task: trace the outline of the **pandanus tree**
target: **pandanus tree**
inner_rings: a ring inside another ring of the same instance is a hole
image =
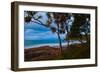
[[[80,26],[80,33],[83,32],[85,36],[86,40],[86,42],[90,42],[89,41],[88,37],[89,39],[88,35],[91,35],[89,34],[90,32],[90,21],[89,17],[87,17],[83,20],[85,20],[84,24]]]
[[[62,50],[61,39],[60,39],[60,34],[67,34],[65,35],[65,40],[67,40],[68,41],[68,46],[69,46],[69,42],[70,42],[70,40],[69,37],[71,37],[69,36],[70,35],[71,29],[72,28],[72,25],[74,21],[74,17],[72,13],[66,13],[66,14],[65,13],[53,13],[51,14],[51,17],[50,17],[50,14],[48,15],[49,16],[49,18],[53,18],[53,20],[55,20],[55,23],[57,25],[57,28],[58,30],[57,30],[58,38],[59,38],[60,46]],[[50,20],[51,20],[51,19]]]
[[[24,17],[25,21],[26,22],[30,22],[30,21],[44,26],[48,28],[50,28],[53,33],[57,33],[58,38],[59,42],[60,50],[60,54],[62,54],[62,43],[60,35],[63,34],[67,33],[65,32],[69,33],[69,29],[68,24],[70,22],[66,21],[68,20],[68,16],[67,18],[68,14],[62,13],[49,12],[45,12],[47,17],[46,23],[43,22],[39,19],[42,19],[43,16],[41,15],[37,15],[38,12],[28,11],[24,11],[26,12],[25,15],[25,19]],[[54,23],[56,26],[57,27],[54,27],[50,24]],[[67,38],[67,40],[68,40],[68,39]],[[68,41],[68,43],[69,43],[69,42]]]
[[[83,22],[83,20],[84,20],[80,14],[79,15],[77,14],[73,16],[75,17],[75,19],[73,25],[72,29],[71,27],[71,32],[70,36],[71,38],[75,38],[76,39],[81,38],[82,41],[82,36],[80,34],[80,28],[79,28]]]
[[[70,39],[71,31],[74,20],[74,17],[72,13],[69,13],[68,16],[66,23],[66,28],[67,32],[66,39],[68,42],[68,46],[69,48]]]
[[[88,14],[77,14],[73,16],[75,17],[75,19],[73,25],[71,29],[71,34],[70,35],[73,39],[73,37],[76,38],[80,38],[81,43],[83,43],[82,40],[84,40],[82,37],[84,34],[87,42],[88,40],[88,34],[90,31],[90,22],[89,18],[90,20],[90,15]]]
[[[48,13],[47,15],[50,21],[53,21],[53,19],[57,27],[57,29],[55,28],[51,29],[56,31],[53,32],[56,32],[58,36],[60,48],[60,52],[62,53],[62,42],[60,36],[60,34],[64,34],[66,29],[65,30],[65,25],[67,18],[66,14],[60,13]]]

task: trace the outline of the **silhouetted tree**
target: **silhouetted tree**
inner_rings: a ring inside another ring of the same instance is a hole
[[[90,21],[89,23],[90,19],[90,15],[88,14],[79,14],[65,13],[50,12],[45,12],[45,13],[47,17],[46,23],[43,22],[39,19],[42,19],[43,16],[41,15],[35,15],[39,12],[31,11],[25,11],[24,14],[25,14],[24,17],[24,21],[26,22],[30,22],[30,21],[46,27],[52,29],[50,30],[54,33],[58,33],[57,34],[59,41],[60,51],[62,55],[62,50],[63,46],[62,48],[62,43],[60,35],[62,34],[66,34],[66,37],[65,35],[67,42],[68,40],[68,47],[69,45],[70,39],[68,38],[74,37],[76,38],[77,37],[81,39],[81,44],[82,42],[82,36],[81,32],[84,32],[86,37],[87,42],[88,40],[88,35],[90,28],[89,29]],[[57,27],[55,27],[50,24],[54,23],[56,26]],[[67,31],[67,35],[66,33]]]
[[[67,18],[66,14],[60,13],[48,13],[47,15],[49,19],[48,22],[49,22],[48,25],[51,25],[49,23],[53,21],[54,21],[55,25],[56,23],[57,28],[58,29],[54,28],[52,30],[57,33],[59,41],[60,49],[61,54],[62,52],[62,42],[60,36],[60,34],[64,34],[65,32],[65,25]]]
[[[89,39],[88,35],[91,35],[89,34],[90,32],[90,20],[88,16],[86,16],[85,21],[85,23],[81,26],[80,27],[80,33],[83,32],[84,32],[85,38],[86,36],[86,41],[88,42],[89,41],[88,37]]]
[[[74,15],[75,19],[73,25],[71,29],[71,34],[70,35],[71,37],[80,38],[81,40],[81,44],[82,42],[82,36],[83,34],[81,33],[85,33],[86,41],[88,41],[88,35],[90,28],[89,29],[90,24],[89,19],[90,19],[90,15],[88,14],[76,14]]]
[[[61,53],[62,51],[62,42],[60,36],[60,34],[64,34],[66,30],[65,26],[66,27],[67,14],[63,13],[58,13],[50,12],[46,12],[46,14],[48,18],[47,23],[43,23],[42,21],[38,20],[43,17],[40,15],[36,17],[35,14],[37,14],[37,12],[29,11],[25,11],[25,18],[24,16],[25,22],[31,22],[29,21],[34,22],[36,23],[44,26],[48,28],[50,28],[53,33],[57,33],[59,41],[60,51]],[[55,25],[58,27],[53,27],[51,26],[52,22],[56,24]],[[35,16],[35,17],[34,18],[34,16]]]
[[[72,13],[69,13],[67,19],[66,23],[64,24],[66,24],[66,28],[67,32],[66,38],[68,42],[68,48],[69,46],[70,38],[70,34],[72,26],[74,21],[74,17]]]

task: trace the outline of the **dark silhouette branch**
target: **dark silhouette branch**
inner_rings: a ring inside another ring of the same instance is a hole
[[[49,27],[47,25],[40,21],[40,20],[36,19],[34,17],[32,17],[33,19],[36,20],[36,21],[31,21],[31,22],[34,22],[39,24],[45,26],[45,27]],[[37,21],[37,22],[36,22]]]
[[[52,28],[52,26],[49,26],[40,21],[41,20],[36,19],[33,17],[34,20],[37,20],[35,21],[30,21],[36,23],[48,28]],[[56,28],[56,30],[59,30],[59,28]]]

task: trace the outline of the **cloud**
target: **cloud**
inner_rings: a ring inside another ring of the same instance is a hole
[[[24,29],[32,29],[40,31],[49,31],[51,29],[49,28],[48,28],[42,25],[34,23],[35,22],[31,22],[29,23],[25,23],[24,25]]]
[[[24,26],[24,40],[58,40],[58,38],[57,34],[52,32],[51,29],[46,27],[39,24],[33,23],[35,22],[31,22],[29,23],[25,23]],[[41,18],[44,20],[41,20],[45,23],[46,18],[47,20],[46,13],[47,12],[38,12],[37,16],[38,15],[41,14],[45,17]],[[51,25],[54,27],[56,27],[55,23],[53,22]],[[64,33],[62,36],[61,34],[61,38],[64,39],[65,35]]]
[[[31,29],[27,29],[25,30],[24,39],[27,40],[39,40],[44,41],[42,40],[46,41],[53,40],[58,40],[58,37],[56,33],[52,33],[51,31],[47,31],[43,32],[37,31]],[[64,41],[65,35],[66,34],[62,34],[61,36],[60,34],[61,39],[63,39]]]
[[[41,40],[50,39],[56,39],[57,37],[56,33],[52,33],[51,31],[45,31],[45,32],[33,30],[31,29],[26,29],[24,32],[24,36],[25,40],[38,40],[43,39]]]
[[[46,23],[48,19],[47,14],[46,16],[47,12],[39,11],[41,12],[37,12],[34,16],[35,17],[42,16],[42,18],[38,19],[45,24],[46,24]]]

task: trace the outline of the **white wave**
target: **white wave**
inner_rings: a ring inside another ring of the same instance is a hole
[[[59,47],[59,43],[51,43],[49,44],[42,44],[36,45],[32,46],[34,45],[30,46],[24,47],[25,49],[34,48],[46,46],[55,47]],[[79,44],[82,43],[80,41],[76,40],[72,40],[69,42],[70,46],[72,44]],[[64,42],[63,44],[62,42],[62,46],[67,46],[69,44],[66,42]],[[81,41],[84,43],[86,43],[85,39],[84,41]]]

